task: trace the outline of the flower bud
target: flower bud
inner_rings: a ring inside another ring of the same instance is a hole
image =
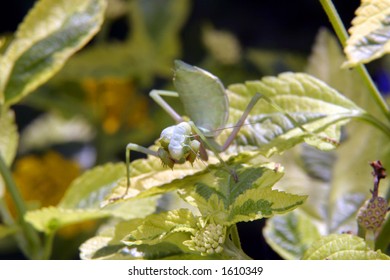
[[[377,196],[378,197],[373,197],[365,202],[365,203],[360,209],[357,216],[359,225],[367,230],[371,230],[375,231],[379,230],[385,218],[386,213],[388,209],[387,202],[383,197]]]

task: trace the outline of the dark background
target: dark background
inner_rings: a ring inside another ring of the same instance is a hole
[[[264,0],[260,1],[246,0],[192,0],[192,10],[188,22],[184,29],[188,33],[196,33],[201,23],[208,21],[212,23],[217,29],[226,29],[234,33],[240,40],[242,46],[253,46],[265,48],[272,48],[309,51],[314,37],[317,32],[319,27],[324,26],[330,27],[326,16],[322,9],[319,1],[311,0],[287,1],[275,1]],[[17,0],[13,1],[3,1],[0,5],[0,33],[13,32],[31,7],[35,1],[33,0]],[[345,25],[349,27],[355,11],[361,1],[355,0],[335,0],[334,3]]]

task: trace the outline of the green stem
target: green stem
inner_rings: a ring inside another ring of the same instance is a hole
[[[373,230],[367,230],[365,236],[365,240],[367,245],[373,250],[375,249],[375,234]]]
[[[237,247],[234,243],[234,241],[228,238],[227,238],[224,244],[224,252],[225,256],[228,256],[228,258],[236,260],[252,260],[242,249]],[[235,225],[232,227],[236,227]]]
[[[53,231],[46,235],[45,236],[44,244],[43,253],[42,259],[46,259],[46,260],[50,259],[50,258],[52,251],[55,234],[55,231]]]
[[[377,128],[383,132],[389,139],[390,137],[390,128],[377,119],[373,116],[367,113],[356,117],[355,118],[366,122]]]
[[[3,221],[5,225],[10,226],[15,226],[15,222],[9,211],[3,198],[0,198],[0,216],[1,216]]]
[[[31,225],[26,222],[24,218],[25,213],[27,209],[21,196],[12,177],[12,175],[0,152],[0,173],[5,183],[6,188],[10,195],[15,205],[19,223],[23,232],[23,237],[26,242],[22,242],[27,244],[28,248],[20,248],[31,258],[39,258],[40,254],[40,240],[38,234]],[[20,247],[24,244],[19,243]]]
[[[236,247],[241,250],[242,249],[240,240],[238,230],[236,225],[235,223],[232,227],[231,225],[230,231],[230,235],[231,239]]]
[[[331,0],[320,0],[321,4],[327,15],[335,31],[337,36],[343,47],[345,47],[348,38],[348,34],[336,9]],[[390,111],[388,105],[380,93],[368,72],[364,65],[360,64],[355,67],[362,78],[372,96],[388,120],[390,120]]]
[[[375,250],[381,249],[380,250],[385,253],[390,244],[390,217],[388,217],[382,226],[381,230],[378,235],[376,239],[375,246]]]

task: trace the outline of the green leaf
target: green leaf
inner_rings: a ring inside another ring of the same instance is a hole
[[[368,0],[363,2],[356,11],[356,16],[352,22],[352,26],[349,30],[350,36],[346,43],[345,51],[348,61],[342,67],[353,67],[361,63],[367,63],[380,57],[390,52],[390,0]]]
[[[157,201],[158,197],[147,198],[134,201],[123,201],[120,203],[109,205],[103,209],[101,207],[102,202],[107,195],[115,187],[118,180],[123,178],[125,174],[125,165],[122,163],[113,164],[109,163],[102,166],[96,167],[88,171],[72,182],[58,206],[67,209],[92,209],[109,213],[114,216],[125,219],[130,219],[138,217],[143,217],[155,211]]]
[[[9,167],[13,161],[17,151],[18,143],[19,136],[17,131],[17,127],[15,123],[15,116],[13,111],[9,110],[1,110],[0,117],[0,131],[3,133],[0,133],[0,152],[6,163]]]
[[[0,107],[0,131],[3,133],[0,133],[0,153],[4,160],[7,166],[11,166],[14,159],[17,151],[19,135],[17,131],[17,128],[15,123],[15,119],[14,112],[10,110],[3,110],[2,111]],[[5,191],[4,182],[2,177],[0,174],[0,198],[4,196]]]
[[[301,211],[292,211],[285,215],[276,216],[268,220],[266,226],[262,231],[267,242],[279,255],[285,259],[301,259],[304,253],[311,245],[315,241],[320,238],[320,234],[317,228],[313,223],[313,220]]]
[[[68,209],[53,207],[47,207],[41,209],[32,211],[28,211],[25,216],[26,221],[30,223],[38,230],[44,232],[48,234],[53,232],[64,226],[88,220],[106,217],[110,214],[106,211],[87,210],[79,209],[76,210],[72,209]]]
[[[368,190],[372,187],[371,167],[367,163],[380,158],[385,167],[390,165],[390,144],[386,136],[379,130],[363,123],[352,123],[344,128],[344,140],[334,154],[334,162],[328,165],[328,169],[332,182],[326,182],[320,187],[318,182],[314,183],[323,190],[324,195],[320,197],[313,194],[312,197],[316,197],[316,202],[311,203],[309,198],[308,203],[314,208],[319,209],[318,205],[324,205],[326,211],[322,210],[324,222],[328,232],[356,231],[356,213],[363,202],[370,194]],[[367,89],[356,70],[340,69],[339,64],[344,58],[341,47],[337,44],[337,39],[323,29],[318,35],[308,66],[308,71],[312,74],[325,81],[343,93],[357,104],[378,118],[383,118],[375,102],[370,96]],[[381,192],[385,193],[388,185],[385,181],[381,186]],[[311,151],[311,155],[306,153],[306,158],[317,156]],[[306,148],[301,152],[307,152]]]
[[[146,197],[160,194],[179,189],[174,183],[170,184],[172,181],[179,180],[187,176],[195,174],[204,170],[205,166],[203,162],[195,161],[193,165],[188,163],[177,165],[172,169],[163,166],[160,159],[150,156],[146,159],[142,159],[136,160],[130,163],[130,169],[131,187],[126,196],[122,199],[126,200],[126,199]],[[125,176],[118,182],[112,192],[107,196],[102,205],[110,204],[111,199],[120,197],[125,193],[127,184]],[[211,157],[209,160],[210,163],[216,162],[216,159]],[[151,147],[151,149],[156,149],[156,147]]]
[[[344,136],[339,148],[331,152],[322,152],[305,145],[296,147],[279,157],[273,158],[282,164],[285,168],[285,175],[278,183],[278,189],[290,192],[307,194],[308,198],[303,205],[294,211],[294,215],[308,217],[322,235],[331,233],[350,232],[357,233],[356,213],[364,201],[370,195],[369,191],[372,187],[371,167],[367,164],[374,159],[381,159],[386,166],[390,166],[390,144],[386,136],[380,131],[363,123],[356,123],[352,122],[343,129]],[[318,34],[309,63],[307,70],[312,74],[328,83],[344,94],[360,106],[380,117],[376,104],[370,97],[366,88],[356,70],[340,69],[339,65],[343,61],[344,56],[336,38],[323,28]],[[272,217],[268,222],[272,225],[277,223],[279,230],[290,236],[299,235],[305,235],[305,228],[290,228],[288,216]],[[271,245],[280,243],[277,235],[268,235],[267,240]],[[388,190],[387,178],[381,185],[380,190],[383,196]],[[283,256],[288,257],[289,252],[279,252]],[[274,224],[273,219],[278,219]]]
[[[253,160],[246,166],[241,164],[229,165],[237,171],[239,181],[236,183],[228,172],[216,169],[207,175],[207,177],[202,177],[201,182],[195,183],[195,188],[184,188],[180,190],[181,196],[189,203],[197,207],[203,215],[212,215],[214,220],[218,223],[229,225],[244,221],[249,221],[284,213],[294,209],[305,201],[306,196],[295,195],[282,192],[276,190],[272,190],[272,186],[283,176],[282,167],[277,164],[271,163],[257,163]]]
[[[299,53],[294,53],[290,50],[283,51],[279,49],[275,50],[264,49],[260,49],[250,49],[246,51],[246,55],[251,63],[257,68],[260,73],[270,75],[276,75],[282,71],[287,71],[300,72],[303,70],[306,63],[306,57]]]
[[[101,208],[101,203],[103,199],[112,189],[116,184],[117,180],[123,177],[125,173],[125,167],[123,163],[112,164],[111,162],[105,165],[96,167],[86,172],[72,182],[64,196],[57,207],[51,207],[33,211],[29,211],[26,216],[26,219],[35,226],[38,230],[48,232],[59,229],[62,226],[87,220],[108,217],[116,217],[124,219],[131,219],[146,216],[155,211],[158,197],[147,198],[134,201],[124,201]]]
[[[81,259],[112,259],[114,255],[116,259],[132,259],[137,257],[130,251],[132,250],[127,250],[126,245],[120,241],[131,231],[135,230],[139,226],[142,221],[141,219],[134,219],[129,221],[116,223],[117,224],[111,225],[112,224],[105,225],[99,230],[97,235],[91,238],[85,242],[80,246],[80,255]]]
[[[327,236],[320,239],[313,244],[311,248],[308,249],[304,255],[303,259],[306,260],[390,260],[390,257],[384,254],[379,251],[374,251],[370,249],[362,238],[348,234],[333,234],[328,236]]]
[[[286,193],[281,191],[273,190],[269,188],[251,190],[246,192],[241,196],[237,200],[231,207],[228,219],[231,225],[240,222],[252,221],[256,219],[260,219],[266,217],[270,217],[276,214],[282,214],[293,210],[304,203],[307,196],[303,196]]]
[[[128,233],[134,231],[142,222],[142,220],[138,219],[127,221],[119,223],[113,226],[107,227],[96,236],[83,243],[80,247],[80,255],[81,259],[102,259],[106,260],[111,259],[115,260],[126,259],[147,259],[151,260],[156,259],[190,259],[199,258],[199,255],[185,253],[181,248],[180,244],[189,237],[184,233],[179,233],[175,234],[175,241],[168,238],[163,242],[153,245],[147,245],[143,244],[136,246],[127,246],[122,241]]]
[[[59,203],[59,207],[71,209],[100,209],[100,203],[115,185],[116,181],[122,178],[126,172],[124,163],[109,163],[104,165],[96,167],[83,173],[83,174],[72,182],[64,196]]]
[[[187,209],[178,209],[176,210],[168,211],[150,215],[144,219],[140,225],[137,229],[131,232],[125,237],[123,242],[127,245],[142,245],[140,244],[154,245],[163,241],[167,238],[176,233],[191,233],[196,226],[196,220],[191,211]]]
[[[51,77],[59,70],[70,56],[85,45],[99,29],[102,23],[106,4],[105,0],[88,0],[84,1],[74,0],[40,0],[34,7],[19,26],[14,38],[1,58],[2,66],[0,76],[0,90],[4,95],[5,103],[11,105],[17,102]]]
[[[0,226],[0,239],[4,238],[12,234],[14,234],[19,230],[15,227],[12,227],[1,225]]]
[[[328,85],[312,76],[302,73],[284,73],[276,77],[266,77],[259,81],[254,81],[229,86],[229,92],[231,123],[235,122],[242,114],[251,97],[258,92],[265,96],[280,107],[276,109],[269,102],[261,101],[255,106],[247,120],[248,125],[243,127],[237,139],[237,145],[252,147],[268,157],[276,153],[280,153],[304,141],[321,149],[326,150],[335,148],[334,142],[338,142],[340,137],[340,127],[351,118],[360,116],[365,112]],[[294,122],[284,113],[288,112],[295,121]],[[223,137],[228,137],[225,132]],[[302,130],[302,125],[306,131]]]
[[[179,32],[187,17],[190,5],[190,1],[186,0],[174,0],[151,2],[150,1],[130,1],[130,25],[133,27],[130,40],[130,48],[137,50],[137,55],[133,57],[135,63],[138,67],[138,73],[150,74],[151,70],[161,75],[171,75],[172,61],[180,55]]]
[[[98,78],[110,76],[121,77],[131,77],[136,80],[140,80],[142,84],[148,84],[152,82],[154,76],[171,77],[172,73],[172,61],[181,56],[181,49],[179,37],[182,28],[190,10],[190,1],[186,0],[144,1],[137,0],[135,1],[128,1],[128,12],[129,26],[131,26],[131,34],[124,42],[103,42],[92,46],[73,57],[61,72],[57,80],[79,80],[86,77],[93,77]],[[106,53],[110,53],[109,57]]]
[[[55,145],[72,142],[84,142],[91,141],[94,135],[92,127],[85,119],[78,117],[74,117],[70,119],[66,119],[56,114],[47,113],[37,118],[26,127],[22,132],[20,138],[20,143],[19,148],[21,153],[33,150],[40,150]]]

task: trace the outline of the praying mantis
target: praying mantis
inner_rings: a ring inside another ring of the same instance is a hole
[[[215,138],[227,124],[229,113],[229,101],[224,87],[219,78],[208,72],[200,68],[188,64],[177,59],[174,63],[174,85],[177,91],[157,90],[152,90],[149,95],[160,106],[174,119],[177,124],[166,128],[162,131],[158,141],[160,148],[156,151],[139,145],[134,143],[129,143],[126,147],[126,165],[127,185],[125,193],[120,197],[113,200],[115,200],[125,197],[130,187],[130,151],[136,151],[160,158],[163,165],[173,168],[175,164],[181,164],[188,161],[192,163],[198,158],[207,161],[208,157],[206,149],[212,151],[216,157],[231,175],[236,183],[239,179],[235,171],[228,166],[220,156],[219,153],[224,151],[231,145],[250,112],[257,102],[261,97],[260,93],[255,94],[251,99],[242,115],[235,125],[230,135],[225,142],[221,145],[216,142]],[[163,97],[179,97],[189,118],[189,121],[179,114],[165,101]]]
[[[232,177],[236,183],[239,179],[236,171],[225,162],[219,154],[225,150],[232,144],[252,109],[261,98],[276,110],[280,112],[307,136],[314,137],[337,146],[337,140],[309,131],[299,123],[286,111],[266,96],[259,93],[254,94],[224,143],[220,145],[215,139],[226,126],[229,115],[229,101],[224,87],[219,78],[203,69],[188,64],[177,59],[174,63],[174,77],[173,81],[176,91],[158,90],[152,90],[148,95],[173,118],[176,124],[163,129],[157,143],[159,147],[157,151],[130,142],[126,147],[126,189],[123,195],[109,200],[115,201],[126,197],[130,187],[130,151],[136,151],[159,158],[163,165],[173,168],[175,164],[182,164],[188,161],[192,164],[197,158],[207,162],[208,156],[206,149],[212,151],[223,167]],[[180,115],[165,101],[163,97],[174,97],[179,98],[189,119]]]

